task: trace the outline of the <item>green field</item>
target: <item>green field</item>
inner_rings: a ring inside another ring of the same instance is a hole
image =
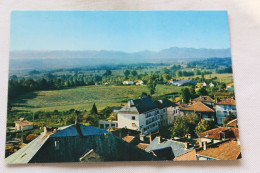
[[[134,85],[130,86],[89,86],[79,87],[68,89],[59,90],[41,91],[26,94],[20,96],[12,101],[13,105],[13,110],[20,110],[33,111],[33,112],[41,110],[42,111],[51,111],[55,110],[63,111],[67,110],[72,109],[90,110],[93,104],[96,103],[96,105],[99,110],[104,108],[107,106],[117,106],[123,104],[127,102],[129,98],[139,98],[142,92],[148,93],[148,89],[147,86],[137,86]],[[158,96],[175,92],[180,92],[182,87],[163,85],[157,85],[156,92],[154,96]]]
[[[203,76],[206,78],[204,79],[210,79],[210,77],[212,78],[217,77],[217,79],[213,81],[218,82],[223,82],[227,84],[229,83],[233,83],[233,74],[229,73],[225,73],[227,74],[215,74],[207,75]],[[182,79],[185,78],[183,79],[190,78],[201,77],[201,75],[197,75],[195,76],[185,77],[181,77],[178,79]]]

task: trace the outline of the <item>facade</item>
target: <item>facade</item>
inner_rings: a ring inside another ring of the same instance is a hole
[[[214,109],[207,105],[201,102],[197,102],[190,105],[189,105],[185,107],[180,109],[180,110],[184,115],[187,114],[195,113],[196,114],[201,118],[205,119],[206,120],[210,120],[214,121],[215,119],[215,113]]]
[[[141,134],[147,135],[151,132],[155,131],[159,128],[160,118],[160,109],[158,108],[156,103],[148,96],[142,98],[134,100],[130,99],[127,104],[121,109],[120,110],[118,114],[118,128],[126,128],[134,130],[137,130],[141,132]]]
[[[234,98],[232,97],[228,98],[223,99],[216,103],[215,108],[216,112],[216,116],[218,125],[222,125],[224,120],[229,113],[233,113],[236,117],[237,116],[236,107],[236,102]]]
[[[22,118],[21,117],[20,121],[16,121],[15,124],[15,128],[17,131],[21,131],[33,129],[33,122],[28,122],[30,121],[25,120]]]

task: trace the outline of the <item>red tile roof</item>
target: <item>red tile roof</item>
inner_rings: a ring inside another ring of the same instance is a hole
[[[194,99],[193,100],[193,101],[197,102],[201,101],[200,102],[202,101],[209,102],[214,102],[214,101],[211,97],[207,96],[202,96],[198,97]]]
[[[24,121],[16,121],[15,123],[21,126],[29,126],[33,125],[33,122],[30,122],[26,120],[22,120]]]
[[[174,161],[186,161],[193,160],[197,160],[196,155],[196,150],[194,149],[190,151],[180,155],[174,158]]]
[[[220,160],[237,160],[239,157],[241,152],[240,148],[240,144],[239,146],[236,141],[229,141],[224,143],[223,143],[217,146],[218,147],[207,148],[206,150],[202,150],[197,152],[197,155],[201,155],[213,158]]]
[[[214,110],[204,104],[200,102],[197,102],[193,104],[185,107],[180,110],[183,111],[188,111],[203,112],[214,112]]]
[[[221,134],[225,134],[225,138],[228,139],[228,138],[235,139],[239,138],[239,135],[238,128],[224,127],[217,127],[219,128],[212,129],[202,133],[198,134],[200,138],[201,137],[204,137],[214,139],[220,139],[222,138]]]
[[[236,103],[235,98],[234,100],[231,96],[231,98],[222,99],[218,102],[215,104],[220,105],[236,105]]]

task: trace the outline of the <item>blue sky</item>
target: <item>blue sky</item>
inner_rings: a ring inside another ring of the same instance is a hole
[[[230,48],[227,11],[13,11],[11,17],[10,50],[114,50],[132,52],[147,50],[157,51],[171,47],[211,48],[215,49]]]

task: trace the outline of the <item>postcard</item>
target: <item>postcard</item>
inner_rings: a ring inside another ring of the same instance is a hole
[[[163,161],[236,160],[241,159],[241,155],[236,105],[229,38],[228,16],[226,11],[13,11],[11,15],[9,81],[5,157],[6,164],[46,163],[67,162],[99,162],[122,161]]]

